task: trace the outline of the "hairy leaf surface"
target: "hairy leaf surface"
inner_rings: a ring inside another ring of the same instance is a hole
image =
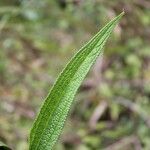
[[[86,45],[81,48],[78,52],[71,60],[59,76],[57,80],[48,95],[42,106],[37,118],[36,119],[32,128],[30,136],[30,145],[29,149],[32,150],[48,150],[52,149],[53,146],[58,138],[60,134],[67,116],[69,110],[73,101],[73,99],[78,89],[89,70],[92,65],[96,60],[97,57],[102,54],[103,50],[102,50],[105,43],[114,28],[122,16],[123,14],[122,12],[120,15],[115,18],[111,21],[96,34]]]

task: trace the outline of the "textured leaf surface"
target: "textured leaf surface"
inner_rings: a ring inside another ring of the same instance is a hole
[[[12,150],[4,144],[4,143],[0,141],[0,150]]]
[[[121,17],[122,17],[123,13],[120,14],[120,15],[115,18],[111,21],[96,34],[85,46],[81,48],[78,52],[71,60],[67,65],[58,78],[56,82],[51,90],[48,95],[40,111],[38,116],[35,121],[32,129],[30,135],[30,145],[29,149],[32,150],[48,150],[52,149],[52,148],[59,136],[63,127],[65,120],[71,105],[74,97],[78,89],[93,63],[95,62],[97,57],[101,54],[102,54],[102,49],[105,43],[109,36]]]

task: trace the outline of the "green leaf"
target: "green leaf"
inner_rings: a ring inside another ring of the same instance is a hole
[[[30,145],[29,149],[32,150],[48,150],[52,149],[52,148],[59,136],[63,127],[74,97],[78,89],[89,70],[92,65],[96,60],[97,57],[103,52],[102,49],[106,41],[110,35],[112,31],[124,13],[123,11],[122,13],[115,18],[111,21],[96,34],[86,45],[81,48],[78,52],[71,60],[59,76],[56,82],[49,93],[39,113],[39,114],[34,123],[30,135]]]
[[[12,150],[2,142],[0,140],[0,150]]]

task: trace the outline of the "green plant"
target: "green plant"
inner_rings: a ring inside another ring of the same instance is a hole
[[[123,14],[122,12],[120,15],[115,18],[111,21],[94,36],[86,45],[82,47],[79,51],[72,59],[65,68],[60,75],[57,80],[47,97],[34,123],[30,136],[30,150],[48,150],[52,149],[52,148],[59,136],[63,127],[67,115],[74,97],[74,96],[82,81],[84,79],[90,68],[95,61],[98,56],[103,53],[102,49],[107,39],[110,35],[112,31],[122,16]]]

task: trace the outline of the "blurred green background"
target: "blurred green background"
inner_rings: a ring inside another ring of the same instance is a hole
[[[28,139],[31,126],[44,98],[60,72],[68,61],[79,48],[87,41],[103,26],[111,19],[125,9],[125,14],[120,23],[115,29],[105,48],[105,52],[103,59],[99,58],[84,81],[77,95],[73,106],[69,115],[62,134],[54,149],[57,150],[98,150],[102,149],[107,150],[150,150],[150,0],[114,0],[112,1],[106,0],[15,0],[0,0],[0,140],[7,144],[15,150],[28,150]]]

